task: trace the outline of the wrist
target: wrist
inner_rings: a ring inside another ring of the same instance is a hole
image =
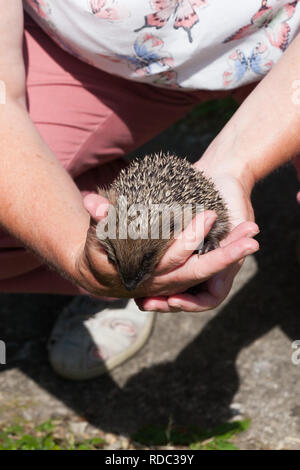
[[[89,228],[89,217],[85,213],[83,218],[78,215],[78,219],[76,225],[70,230],[68,239],[65,240],[61,240],[61,244],[56,242],[55,253],[55,261],[49,263],[65,278],[84,289],[90,291],[90,284],[92,284],[95,279],[90,279],[90,273],[88,264],[85,258],[85,248],[88,230]]]
[[[255,174],[251,166],[251,159],[245,156],[245,147],[238,145],[235,132],[230,132],[231,136],[228,138],[222,131],[212,142],[199,160],[194,165],[197,170],[202,170],[214,179],[226,175],[239,181],[243,188],[246,194],[250,197],[253,188],[256,182]],[[243,147],[243,151],[239,149]]]

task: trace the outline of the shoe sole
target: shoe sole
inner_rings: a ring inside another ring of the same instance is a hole
[[[118,366],[122,364],[135,355],[146,343],[149,338],[150,338],[156,316],[156,312],[151,312],[151,316],[148,320],[144,328],[139,335],[138,340],[123,352],[109,359],[102,364],[94,368],[89,369],[84,371],[84,373],[77,371],[72,372],[68,370],[68,374],[66,374],[61,370],[56,368],[56,365],[52,362],[49,356],[49,360],[54,371],[59,375],[64,378],[71,380],[86,380],[95,378],[109,372]]]

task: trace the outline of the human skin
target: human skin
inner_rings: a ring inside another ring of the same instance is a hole
[[[83,255],[90,218],[86,208],[93,213],[94,201],[92,196],[86,198],[84,207],[81,195],[76,185],[40,136],[29,116],[25,102],[25,75],[22,52],[23,12],[21,0],[10,2],[0,1],[1,14],[0,21],[0,31],[2,39],[0,46],[0,79],[6,84],[6,104],[0,107],[0,134],[2,141],[0,156],[0,221],[2,226],[51,266],[68,278],[95,295],[109,297],[121,297],[129,294],[121,290],[112,290],[104,281],[101,285],[84,261]],[[161,262],[160,269],[170,274],[156,275],[147,283],[147,288],[132,293],[132,296],[142,297],[173,294],[201,281],[199,274],[200,260],[194,259],[175,270],[171,259]],[[237,239],[225,248],[222,257],[217,252],[211,265],[203,274],[208,277],[245,256],[248,252],[257,250],[258,246],[257,242],[243,236],[255,227],[250,221],[243,232],[235,231]],[[103,251],[98,250],[92,253],[91,261],[102,276],[117,276]],[[206,234],[214,221],[209,212],[204,215],[206,222]],[[190,256],[183,248],[184,256]],[[177,255],[177,260],[182,260],[182,256]],[[179,254],[180,249],[175,247]],[[101,202],[98,198],[97,205]]]
[[[232,218],[232,231],[219,248],[198,258],[185,249],[183,241],[176,241],[165,255],[145,287],[131,293],[141,308],[164,311],[201,311],[213,308],[221,303],[229,292],[233,279],[245,257],[258,250],[258,242],[251,238],[259,231],[254,219],[250,196],[254,183],[297,154],[299,147],[299,117],[296,107],[291,100],[293,80],[300,78],[300,66],[297,55],[300,38],[296,38],[278,63],[254,90],[195,166],[211,175],[228,203]],[[21,1],[7,2],[0,0],[0,7],[3,11],[0,21],[0,30],[3,40],[0,46],[0,79],[5,82],[7,90],[6,104],[0,108],[0,133],[3,140],[0,155],[0,222],[8,231],[62,274],[94,295],[109,297],[121,297],[129,294],[121,289],[111,289],[105,277],[109,280],[117,274],[104,252],[98,249],[89,251],[89,264],[85,263],[84,251],[90,220],[89,214],[97,220],[101,219],[100,207],[104,217],[107,201],[96,195],[88,195],[83,202],[80,192],[66,171],[39,135],[28,114],[25,104],[25,78],[22,54],[23,13]],[[177,293],[206,280],[207,291],[195,297]],[[210,231],[215,215],[207,211],[197,219],[200,224],[205,220],[205,234]],[[94,272],[99,272],[104,281],[100,283]]]
[[[241,227],[240,223],[247,220],[255,220],[250,198],[252,189],[255,183],[286,162],[293,159],[299,160],[300,142],[300,105],[299,94],[300,65],[299,58],[300,38],[299,34],[293,41],[278,62],[248,96],[231,119],[214,140],[201,158],[195,165],[195,169],[202,169],[213,178],[228,204],[234,226]],[[191,311],[201,311],[213,308],[220,304],[229,293],[235,276],[243,263],[243,258],[209,279],[206,286],[207,291],[193,298],[186,294],[168,296],[157,298],[150,298],[137,300],[140,308],[148,310],[157,310],[162,312],[182,310]],[[224,249],[227,242],[232,240],[233,231],[228,239],[223,242],[223,247],[214,251],[214,260],[217,260],[217,252]],[[300,203],[300,191],[296,197]]]

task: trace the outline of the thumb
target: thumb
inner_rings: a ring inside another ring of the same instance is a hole
[[[109,206],[110,205],[109,200],[102,196],[98,194],[91,194],[93,193],[86,195],[83,200],[83,203],[85,208],[93,219],[98,222],[99,221],[107,215]]]

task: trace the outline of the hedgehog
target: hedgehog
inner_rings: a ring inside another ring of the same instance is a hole
[[[229,232],[229,219],[227,206],[212,180],[201,171],[196,171],[187,159],[170,154],[160,153],[133,160],[127,167],[122,169],[117,177],[108,188],[98,188],[99,193],[111,202],[106,220],[94,225],[97,239],[106,252],[109,262],[113,264],[119,275],[120,281],[127,291],[132,291],[143,284],[151,275],[162,257],[175,238],[186,226],[199,211],[212,210],[216,212],[217,218],[202,245],[197,249],[198,254],[206,253],[218,247],[220,242]],[[112,227],[111,231],[104,231],[104,227]]]

